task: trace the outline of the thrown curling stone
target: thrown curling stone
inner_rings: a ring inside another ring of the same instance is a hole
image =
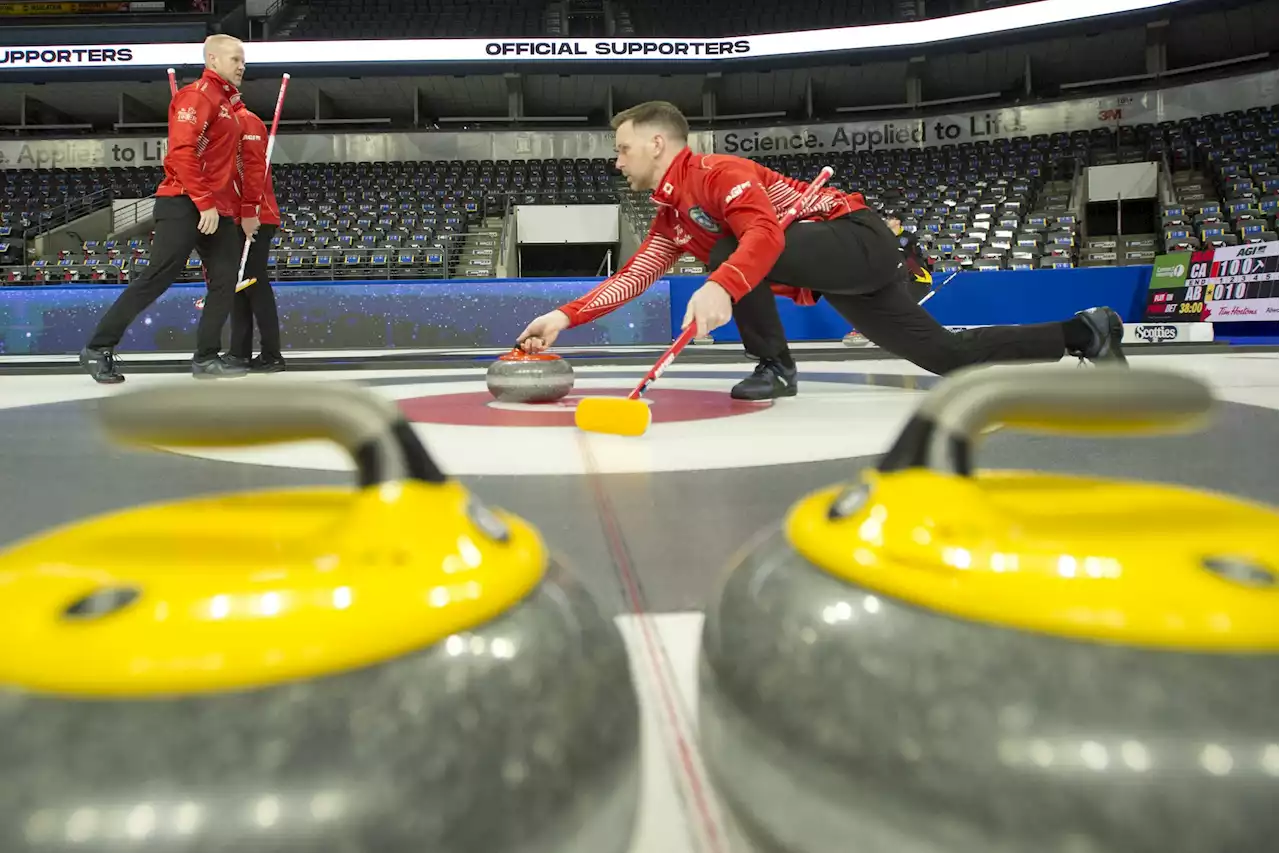
[[[574,374],[572,366],[558,355],[547,353],[529,354],[517,349],[501,356],[492,363],[487,372],[487,388],[498,402],[521,403],[546,403],[558,401],[569,394],[574,385]]]
[[[360,487],[294,489],[197,498],[125,510],[37,535],[0,553],[0,752],[0,851],[377,851],[381,853],[624,853],[630,846],[638,794],[639,715],[622,637],[577,580],[552,560],[538,532],[520,518],[486,507],[438,470],[392,402],[348,386],[301,383],[257,388],[158,387],[102,401],[100,412],[110,434],[133,444],[168,446],[221,446],[326,438],[345,446],[357,463]]]
[[[1023,472],[971,471],[970,454],[985,425],[1119,433],[1191,426],[1212,407],[1209,389],[1184,376],[1135,370],[1067,372],[1020,367],[959,373],[936,387],[877,469],[853,485],[832,487],[806,497],[735,566],[707,612],[700,661],[700,736],[712,781],[756,849],[802,853],[854,850],[864,853],[1220,853],[1277,848],[1277,512],[1245,501],[1174,486]]]

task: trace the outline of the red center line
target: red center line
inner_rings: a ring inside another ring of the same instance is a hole
[[[675,739],[680,764],[696,802],[698,815],[714,850],[724,850],[721,839],[707,794],[707,785],[699,773],[690,737],[685,732],[676,708],[674,676],[660,666],[659,642],[653,632],[640,588],[617,516],[603,487],[594,455],[585,436],[579,435],[579,442],[605,537],[612,552],[618,576],[624,586],[632,611],[638,618],[654,677],[659,687],[663,708]]]

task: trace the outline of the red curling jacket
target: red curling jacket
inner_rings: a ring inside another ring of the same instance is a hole
[[[651,197],[659,207],[649,232],[637,252],[619,271],[587,294],[561,307],[574,327],[600,318],[637,296],[658,280],[685,251],[708,263],[711,247],[723,237],[732,234],[740,243],[732,255],[707,278],[722,286],[735,302],[763,281],[775,264],[785,243],[777,218],[798,199],[809,183],[782,175],[754,161],[732,155],[696,154],[686,147],[674,160]],[[827,221],[867,207],[862,196],[824,187],[802,211],[797,219]],[[805,306],[816,302],[810,290],[771,283],[772,290]]]
[[[258,217],[262,225],[280,225],[281,221],[277,200],[274,194],[272,178],[267,163],[268,132],[264,122],[241,102],[236,104],[236,114],[242,130],[240,155],[237,160],[241,205],[237,219]]]
[[[172,98],[169,109],[167,152],[164,161],[165,176],[155,194],[162,197],[189,196],[199,211],[216,207],[222,217],[235,217],[241,208],[234,182],[241,132],[233,110],[240,97],[237,89],[211,70],[206,70],[198,80],[184,87]]]

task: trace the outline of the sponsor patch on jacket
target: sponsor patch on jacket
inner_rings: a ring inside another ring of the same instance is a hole
[[[248,141],[261,141],[262,137],[259,135],[253,134],[245,134],[242,138]]]
[[[177,111],[176,116],[177,121],[188,123],[193,125],[197,123],[197,110],[193,107],[182,107]]]
[[[720,233],[722,227],[704,211],[699,207],[691,207],[688,213],[689,217],[699,226],[706,231],[713,233]]]
[[[723,203],[726,206],[743,194],[751,185],[752,181],[745,181],[733,187],[726,196]]]

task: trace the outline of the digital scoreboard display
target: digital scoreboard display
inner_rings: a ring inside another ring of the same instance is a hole
[[[1176,253],[1157,257],[1149,287],[1146,311],[1147,322],[1198,322],[1275,321],[1280,318],[1280,243],[1269,242],[1231,246],[1191,253]]]

